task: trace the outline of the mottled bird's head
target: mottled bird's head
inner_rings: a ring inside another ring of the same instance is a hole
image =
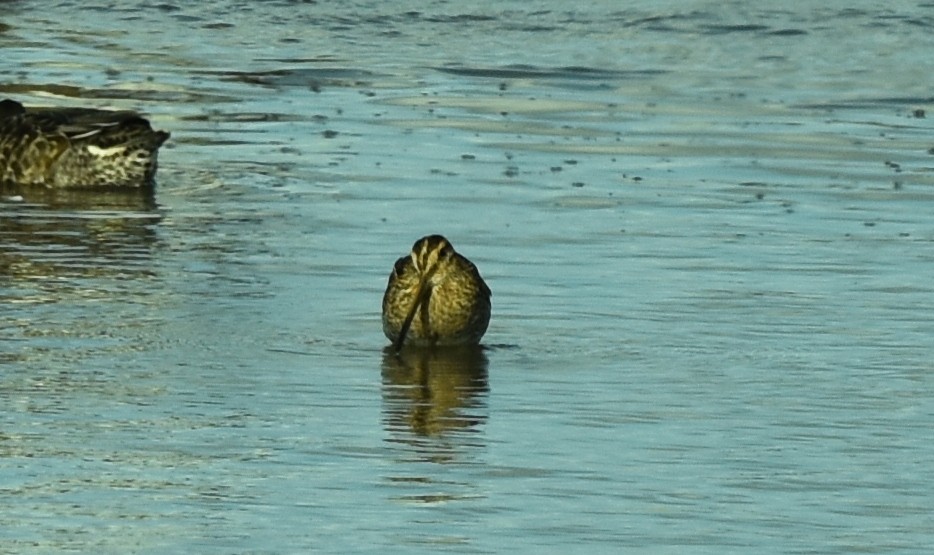
[[[440,235],[431,235],[422,238],[415,242],[412,248],[411,257],[414,267],[423,280],[428,284],[433,281],[432,278],[449,258],[455,254],[454,248],[446,238]]]

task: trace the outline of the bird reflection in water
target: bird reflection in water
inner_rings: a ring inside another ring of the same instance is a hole
[[[20,189],[10,186],[0,186],[0,274],[26,280],[47,280],[57,278],[147,275],[151,274],[150,254],[157,237],[155,229],[162,217],[151,194],[138,191],[65,191],[40,188]]]
[[[0,368],[4,362],[54,360],[56,356],[68,361],[68,372],[56,373],[57,378],[43,378],[44,384],[88,369],[73,362],[89,355],[96,357],[127,348],[140,349],[142,337],[152,337],[151,326],[155,319],[150,308],[159,298],[154,260],[159,240],[158,230],[163,217],[150,196],[139,192],[58,191],[35,187],[20,191],[0,186],[0,302],[3,306],[4,334],[14,348],[0,355]],[[39,363],[43,370],[57,367]]]
[[[150,211],[156,208],[155,193],[148,189],[139,190],[99,189],[88,190],[82,189],[58,189],[39,187],[30,187],[0,182],[0,202],[9,206],[39,207],[59,211],[71,210],[78,211],[100,211],[104,210],[125,211]]]
[[[471,436],[460,433],[473,431],[486,420],[485,409],[488,390],[488,359],[481,346],[465,346],[433,349],[427,348],[403,348],[400,352],[389,346],[384,351],[382,369],[385,426],[395,441],[409,443],[418,449],[431,446],[431,458],[436,461],[451,457],[452,452],[471,443]],[[431,440],[446,438],[454,442],[442,447]]]

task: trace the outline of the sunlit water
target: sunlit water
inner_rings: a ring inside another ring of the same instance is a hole
[[[744,3],[494,2],[214,2],[188,4],[3,2],[0,6],[0,94],[31,104],[134,108],[174,135],[162,152],[155,201],[124,195],[7,194],[0,211],[0,553],[609,553],[853,553],[927,552],[934,540],[934,150],[931,54],[934,50],[934,3],[897,1],[864,10],[847,3],[795,3],[761,9]],[[482,350],[387,355],[379,321],[380,298],[394,260],[427,233],[443,233],[478,266],[493,290],[494,316]]]

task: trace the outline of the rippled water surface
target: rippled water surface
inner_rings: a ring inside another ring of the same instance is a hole
[[[846,3],[636,2],[242,2],[12,2],[0,3],[0,95],[29,104],[139,109],[173,136],[161,152],[156,198],[111,194],[6,193],[0,209],[0,553],[609,553],[924,553],[934,544],[934,111],[930,59],[934,46],[934,3],[897,1],[866,9]],[[388,271],[418,237],[440,232],[477,264],[493,291],[493,319],[481,350],[386,354],[378,313]]]

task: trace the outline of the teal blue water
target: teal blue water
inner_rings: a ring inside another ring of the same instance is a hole
[[[756,7],[744,2],[443,3],[403,2],[214,2],[190,4],[4,2],[0,11],[0,94],[28,104],[133,108],[173,135],[161,154],[155,202],[119,195],[24,194],[0,200],[0,553],[926,553],[934,542],[934,168],[930,55],[934,46],[934,4],[902,1],[862,9],[843,2]],[[427,233],[442,233],[478,266],[493,292],[493,318],[481,351],[386,355],[378,310],[392,263]]]

